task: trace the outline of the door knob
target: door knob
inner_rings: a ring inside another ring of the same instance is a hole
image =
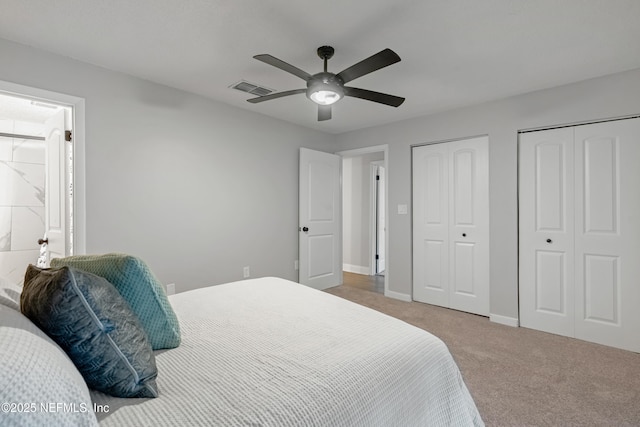
[[[309,230],[309,228],[305,226],[302,228],[303,233],[304,232],[308,232]]]
[[[552,243],[552,240],[551,239],[547,239],[546,242],[548,243]]]
[[[462,236],[465,237],[466,237],[466,233],[462,233]]]
[[[48,244],[48,238],[43,239],[41,238],[39,239],[38,240],[38,244],[40,245],[44,244]]]

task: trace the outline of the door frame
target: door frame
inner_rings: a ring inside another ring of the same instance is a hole
[[[385,193],[385,226],[386,230],[385,249],[385,255],[387,258],[384,279],[384,296],[390,296],[389,288],[390,283],[389,264],[388,260],[389,256],[389,237],[390,233],[389,228],[389,204],[388,173],[389,169],[388,165],[389,151],[389,147],[387,143],[382,145],[372,146],[362,148],[339,151],[334,153],[344,158],[360,156],[366,154],[382,152],[384,153],[383,165],[385,169],[386,176],[384,189]],[[341,177],[341,184],[342,182],[342,175]]]
[[[73,138],[72,148],[73,168],[73,242],[74,254],[86,254],[86,195],[85,166],[85,100],[78,97],[0,80],[0,91],[9,95],[66,106],[72,108]]]
[[[371,184],[370,189],[370,205],[369,209],[370,223],[370,228],[369,232],[371,237],[370,242],[370,274],[374,275],[378,274],[378,259],[376,259],[376,255],[378,255],[378,242],[379,238],[378,229],[378,224],[379,182],[375,177],[378,175],[379,167],[382,167],[386,174],[386,169],[384,169],[384,162],[381,160],[370,162],[370,180]]]

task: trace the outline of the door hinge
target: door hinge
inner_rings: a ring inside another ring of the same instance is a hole
[[[377,253],[375,256],[376,261],[377,260],[379,260],[379,256]]]
[[[380,175],[376,175],[376,180],[379,181],[380,179]]]
[[[65,141],[70,142],[72,141],[72,131],[68,130],[65,130]]]

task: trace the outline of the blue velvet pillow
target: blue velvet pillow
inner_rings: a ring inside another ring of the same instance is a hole
[[[114,253],[96,255],[80,255],[54,259],[50,262],[53,267],[62,266],[68,266],[77,268],[105,278],[114,285],[118,292],[123,296],[139,319],[154,350],[164,349],[177,347],[181,340],[178,320],[168,300],[164,287],[155,277],[149,268],[140,258],[126,254]]]
[[[30,265],[27,270],[20,302],[21,311],[60,346],[69,356],[87,383],[89,387],[116,397],[158,397],[156,381],[157,370],[153,353],[143,328],[129,306],[112,284],[103,278],[71,267],[43,269]]]

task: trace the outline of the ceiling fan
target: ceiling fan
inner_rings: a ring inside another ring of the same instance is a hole
[[[284,91],[249,99],[249,103],[257,103],[296,94],[305,93],[308,98],[318,104],[318,121],[331,120],[331,105],[346,96],[355,97],[395,107],[399,106],[404,102],[404,98],[364,89],[344,86],[344,84],[377,70],[388,66],[400,61],[400,57],[393,51],[387,48],[351,66],[337,74],[332,73],[327,71],[327,63],[334,53],[334,48],[330,46],[322,46],[317,49],[318,56],[324,60],[324,71],[313,75],[268,54],[255,55],[253,58],[283,70],[303,79],[307,82],[307,88]]]

